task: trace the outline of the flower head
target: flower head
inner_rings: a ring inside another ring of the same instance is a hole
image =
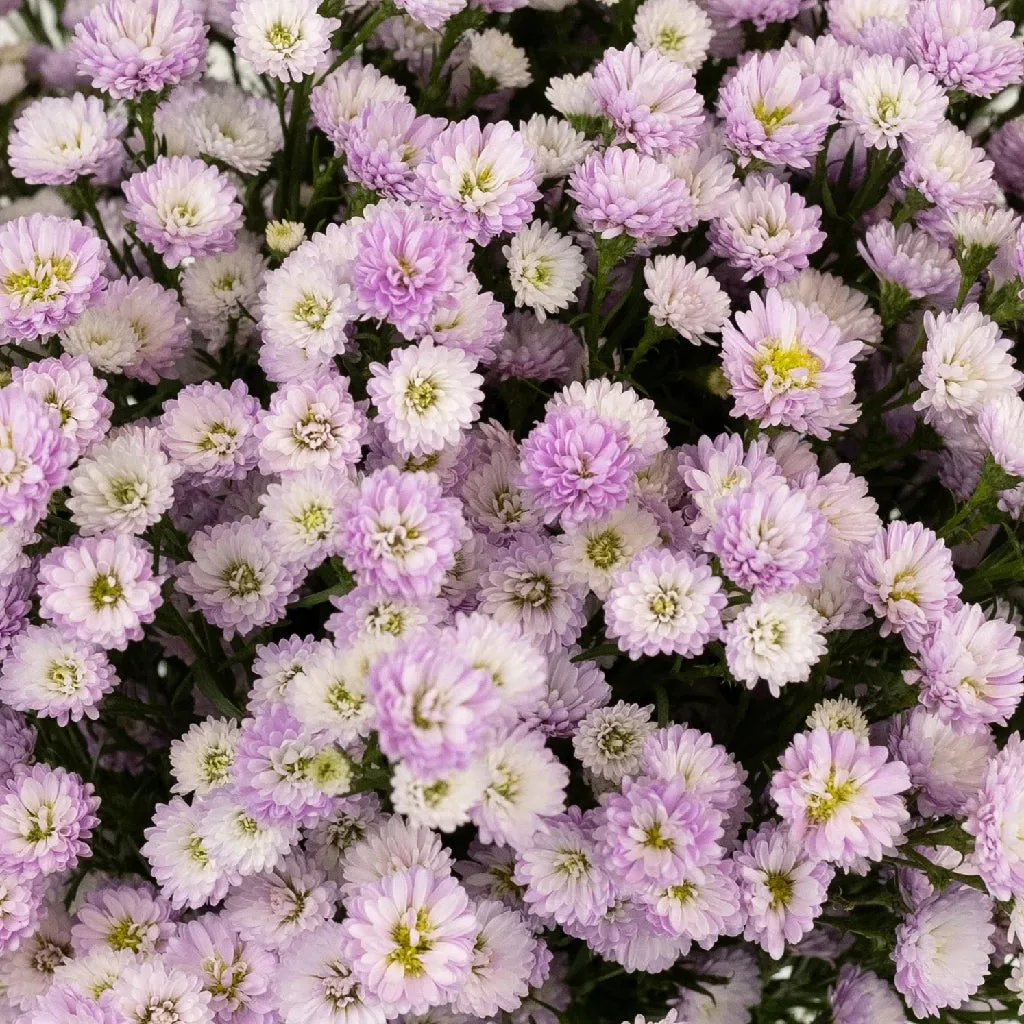
[[[313,0],[239,0],[230,19],[239,55],[251,63],[256,71],[284,82],[298,81],[326,67],[331,35],[341,24],[338,19],[321,17]]]

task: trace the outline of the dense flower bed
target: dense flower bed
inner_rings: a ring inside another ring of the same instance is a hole
[[[1019,1020],[1024,985],[1024,651],[1024,399],[1016,355],[1024,313],[1024,56],[1016,0],[480,0],[0,0],[8,46],[0,48],[0,605],[0,1023],[100,1024],[848,1024]]]

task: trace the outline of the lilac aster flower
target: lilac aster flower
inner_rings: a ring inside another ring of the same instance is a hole
[[[823,728],[797,734],[780,759],[780,768],[771,781],[771,795],[792,839],[816,859],[834,862],[841,867],[850,867],[860,859],[879,860],[894,849],[910,816],[900,794],[911,787],[907,767],[899,761],[888,761],[887,751],[846,729],[830,732]]]
[[[628,777],[623,780],[621,793],[612,792],[602,797],[603,816],[595,834],[617,888],[624,893],[671,881],[682,873],[720,859],[723,852],[718,842],[723,836],[720,813],[693,794],[680,781],[636,780]]]
[[[563,406],[554,408],[524,440],[521,446],[523,485],[533,506],[541,512],[545,522],[559,520],[571,524],[599,517],[625,504],[633,494],[638,452],[631,450],[625,431],[614,421],[583,408]]]
[[[883,283],[883,289],[887,286],[897,286],[913,299],[932,297],[942,300],[953,295],[959,282],[959,268],[947,247],[927,234],[906,224],[896,228],[888,221],[882,221],[868,229],[863,241],[857,243],[860,254]]]
[[[989,619],[978,605],[967,604],[959,609],[942,617],[922,642],[916,657],[916,668],[906,673],[907,680],[919,686],[921,703],[947,722],[964,727],[979,724],[1006,725],[1024,695],[1024,659],[1016,626],[1000,618]]]
[[[0,949],[10,953],[18,948],[22,940],[35,931],[39,923],[45,889],[38,879],[29,879],[20,871],[20,863],[8,867],[0,865]]]
[[[53,185],[72,184],[78,177],[95,176],[106,179],[117,176],[123,157],[120,138],[126,127],[125,115],[117,111],[107,114],[100,99],[76,93],[70,97],[43,97],[28,106],[14,123],[9,140],[9,160],[12,174],[30,184]]]
[[[802,196],[794,192],[789,185],[770,175],[754,174],[748,176],[734,197],[728,211],[712,219],[708,237],[712,251],[743,273],[743,280],[748,281],[761,274],[769,287],[791,279],[808,266],[808,257],[819,250],[826,237],[820,229],[821,209],[816,206],[808,206]]]
[[[121,186],[127,201],[124,217],[134,224],[139,238],[160,253],[168,267],[177,267],[186,257],[199,257],[233,250],[236,246],[235,235],[241,227],[241,208],[234,185],[221,171],[201,160],[185,156],[161,157],[152,166],[133,175]]]
[[[1006,122],[994,132],[987,145],[988,153],[995,165],[995,176],[1002,187],[1019,195],[1024,194],[1024,117],[1017,117]]]
[[[852,964],[845,964],[840,969],[836,985],[829,993],[829,1000],[835,1024],[906,1024],[905,1009],[900,999],[888,984],[876,974]]]
[[[88,893],[76,912],[71,934],[76,956],[86,956],[91,950],[106,948],[115,952],[129,950],[146,957],[163,950],[167,940],[175,931],[171,907],[148,883],[139,885],[129,883],[102,885]]]
[[[772,480],[763,487],[744,490],[726,499],[720,507],[718,520],[706,538],[705,549],[718,557],[724,574],[739,586],[765,594],[792,589],[798,585],[814,583],[827,553],[826,537],[828,526],[826,520],[811,504],[803,492],[791,489],[785,482]]]
[[[704,948],[709,948],[723,935],[740,935],[743,928],[743,915],[738,886],[733,879],[731,861],[711,863],[679,874],[668,884],[658,884],[640,897],[647,921],[658,935],[678,940],[686,946],[696,941]]]
[[[810,932],[827,898],[827,891],[836,871],[831,866],[807,855],[803,847],[783,829],[772,823],[767,823],[748,836],[743,845],[732,857],[745,917],[744,939],[756,942],[774,959],[781,959],[787,943],[795,944]]]
[[[80,986],[64,981],[54,981],[37,998],[23,1018],[28,1024],[49,1024],[56,1021],[78,1024],[117,1024],[124,1019],[108,1001],[98,1001],[85,993]]]
[[[611,696],[611,689],[601,669],[592,663],[573,663],[561,648],[549,655],[549,675],[547,681],[547,691],[522,718],[524,722],[550,737],[571,737],[582,720],[595,708],[607,705]]]
[[[490,676],[450,649],[443,634],[420,631],[395,650],[381,655],[372,666],[368,680],[369,695],[377,711],[377,724],[381,749],[391,760],[403,760],[417,776],[426,777],[455,769],[465,768],[476,756],[500,705],[498,693]]]
[[[5,578],[0,578],[0,655],[8,648],[15,637],[21,633],[26,625],[36,589],[36,575],[31,567],[26,567]],[[0,766],[4,766],[4,761],[0,759]]]
[[[992,97],[1010,85],[1019,84],[1024,76],[1024,47],[1014,38],[1015,24],[1007,19],[995,24],[999,13],[981,0],[960,0],[943,7],[933,0],[911,4],[909,9],[907,43],[909,53],[920,67],[931,72],[946,89],[960,89],[973,96]]]
[[[178,585],[181,591],[190,596],[205,617],[224,632],[226,638],[247,633],[256,627],[279,620],[300,579],[300,565],[283,561],[266,520],[246,517],[236,521],[223,523],[198,531],[191,539],[189,549],[192,559],[178,567]]]
[[[1024,410],[1024,404],[1018,395],[1006,393],[991,397],[983,406],[978,416],[977,425],[978,433],[999,466],[1012,476],[1024,477]]]
[[[62,631],[85,642],[102,647],[124,650],[129,642],[143,639],[143,625],[151,623],[162,600],[160,590],[164,577],[154,575],[152,570],[153,554],[148,544],[134,537],[119,534],[74,538],[68,546],[55,548],[44,557],[39,568],[40,616],[53,622]]]
[[[881,631],[884,636],[892,632],[903,633],[909,643],[920,643],[929,628],[940,621],[944,613],[956,610],[961,587],[954,573],[951,552],[934,532],[921,524],[897,521],[887,525],[858,556],[855,581],[876,615],[883,619]]]
[[[673,176],[670,167],[642,153],[614,146],[590,153],[569,177],[569,194],[577,203],[576,218],[583,227],[605,239],[614,238],[624,233],[645,243],[670,237],[680,228],[693,222],[693,203],[686,183]]]
[[[437,596],[446,574],[455,566],[456,553],[468,534],[459,500],[445,497],[436,475],[424,472],[404,473],[394,467],[386,467],[367,476],[361,483],[358,495],[349,507],[341,538],[341,549],[347,565],[360,583],[378,587],[388,595],[412,599]]]
[[[239,56],[248,61],[259,74],[269,76],[283,82],[297,82],[327,66],[332,33],[342,24],[338,18],[324,18],[318,13],[316,0],[239,0],[230,18]]]
[[[989,897],[967,886],[957,885],[932,896],[915,909],[896,930],[896,946],[892,958],[896,964],[895,985],[917,1017],[936,1016],[942,1008],[962,1006],[981,985],[990,970],[989,958],[995,950],[992,942],[995,926],[992,917],[992,902]]]
[[[718,35],[723,34],[723,28],[740,25],[743,21],[751,21],[758,32],[763,32],[768,25],[792,20],[803,10],[811,6],[808,0],[710,0],[707,9],[712,18]],[[734,56],[736,51],[727,52],[728,57]],[[742,49],[742,43],[738,43],[737,50]]]
[[[72,324],[98,295],[105,284],[102,275],[106,267],[105,247],[94,232],[77,221],[34,213],[28,217],[19,217],[0,226],[0,328],[6,336],[17,341],[52,334]]]
[[[631,42],[622,50],[608,49],[593,71],[590,87],[600,112],[607,116],[616,130],[615,143],[622,145],[633,144],[642,153],[653,155],[664,152],[674,152],[697,144],[704,122],[703,102],[689,69],[653,50],[644,51]]]
[[[25,526],[30,528],[42,517],[53,491],[63,486],[68,481],[68,466],[76,455],[72,441],[61,432],[59,416],[26,388],[14,385],[0,388],[0,526],[7,527]]]
[[[723,85],[718,102],[718,115],[725,119],[725,139],[730,149],[737,153],[743,166],[755,159],[764,163],[801,169],[807,168],[823,144],[829,127],[837,118],[828,94],[820,85],[816,75],[805,75],[798,61],[784,52],[778,54],[768,53],[755,56],[739,65],[735,74]]]
[[[344,951],[352,966],[352,971],[366,992],[379,1000],[388,1017],[402,1013],[422,1013],[453,999],[470,974],[474,939],[480,929],[464,891],[455,879],[442,876],[422,867],[413,867],[359,888],[346,902],[347,916],[343,924],[345,939]]]
[[[963,207],[977,207],[993,201],[999,192],[993,178],[993,162],[985,158],[985,151],[973,145],[971,137],[953,125],[944,122],[924,139],[901,144],[906,160],[900,174],[900,181],[908,187],[915,188],[944,213]]]
[[[327,76],[310,93],[310,106],[315,124],[324,132],[338,150],[345,150],[350,129],[369,105],[409,101],[404,87],[371,65],[361,65],[356,59],[347,62]]]
[[[33,751],[36,739],[36,731],[27,721],[24,716],[4,705],[0,705],[0,783],[6,782],[18,768],[29,765],[33,759]]]
[[[396,0],[396,6],[417,22],[432,30],[437,30],[451,17],[465,8],[466,4],[465,0],[400,0]]]
[[[826,439],[832,430],[843,429],[855,421],[853,361],[860,348],[859,341],[842,342],[839,330],[826,316],[796,302],[788,301],[773,287],[764,298],[752,293],[750,311],[735,313],[735,326],[726,323],[722,333],[723,368],[735,402],[733,414],[759,420],[764,425],[785,426]]]
[[[530,221],[535,202],[540,198],[533,159],[521,135],[506,120],[482,126],[476,116],[451,124],[441,132],[430,147],[429,154],[417,167],[420,196],[428,210],[451,223],[458,231],[482,245],[499,235],[516,232]]]
[[[72,870],[80,857],[89,855],[88,841],[98,821],[96,814],[100,802],[91,783],[84,783],[78,775],[59,767],[38,764],[17,772],[0,791],[0,866],[16,868],[21,876],[27,879]]]
[[[721,613],[727,602],[721,582],[703,559],[696,559],[686,554],[660,550],[648,550],[635,556],[628,566],[615,574],[604,606],[606,635],[633,659],[662,653],[693,657],[701,653],[708,641],[717,637],[721,627]]]
[[[77,63],[79,73],[89,78],[95,88],[117,99],[132,99],[146,92],[155,92],[191,79],[204,65],[207,48],[207,28],[199,12],[185,0],[108,0],[93,7],[86,18],[77,24],[70,51]]]

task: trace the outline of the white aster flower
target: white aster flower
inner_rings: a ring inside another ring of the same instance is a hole
[[[644,707],[620,701],[616,704],[592,710],[581,723],[573,739],[573,750],[580,763],[598,777],[618,786],[625,776],[638,774],[643,760],[644,742],[657,728],[651,718],[653,705]]]
[[[526,52],[515,45],[508,34],[492,27],[480,32],[470,31],[464,38],[468,43],[467,61],[469,66],[496,83],[499,89],[523,88],[533,81]]]
[[[217,159],[245,175],[256,175],[267,168],[276,152],[282,148],[284,142],[278,113],[273,102],[266,98],[246,93],[235,87],[222,84],[203,92],[186,107],[184,128],[195,155]]]
[[[284,858],[299,839],[299,827],[291,822],[275,823],[254,818],[237,798],[233,796],[230,787],[220,787],[202,800],[202,816],[197,826],[203,846],[225,875],[243,877],[271,870]]]
[[[643,51],[656,50],[663,55],[695,71],[704,63],[714,34],[710,18],[694,0],[645,0],[637,10],[633,24],[637,44]]]
[[[644,297],[651,303],[650,314],[657,326],[668,326],[692,343],[713,342],[708,334],[718,334],[730,315],[730,301],[717,280],[704,268],[700,268],[680,256],[658,255],[646,263],[644,270],[646,286]]]
[[[231,20],[239,56],[250,62],[258,74],[265,74],[284,82],[299,81],[324,67],[327,63],[331,34],[342,24],[338,19],[321,17],[318,13],[316,0],[238,0]]]
[[[568,122],[559,118],[535,114],[528,121],[520,122],[519,130],[525,145],[532,155],[537,173],[540,178],[558,178],[569,174],[590,152],[594,144]]]
[[[534,221],[516,233],[502,251],[508,263],[509,274],[517,307],[530,306],[540,322],[544,322],[547,315],[566,308],[574,299],[585,274],[585,263],[582,252],[570,239],[542,221]]]
[[[830,732],[837,732],[844,729],[849,730],[859,737],[867,738],[869,725],[866,717],[859,704],[849,699],[840,697],[825,699],[814,706],[806,720],[807,729],[823,728]]]
[[[453,770],[433,778],[424,778],[415,774],[402,762],[395,766],[391,784],[391,799],[396,812],[405,816],[412,823],[443,832],[451,832],[469,821],[469,810],[482,798],[486,776],[479,765],[472,765],[464,770]]]
[[[162,959],[156,958],[128,965],[109,991],[109,1006],[128,1024],[154,1024],[158,1021],[174,1024],[211,1024],[210,994],[202,989],[200,979],[188,972],[166,967]]]
[[[187,795],[194,792],[202,795],[227,784],[231,780],[232,768],[240,734],[239,726],[234,720],[209,718],[193,724],[185,734],[171,743],[170,754],[171,771],[175,781],[171,792]]]
[[[546,97],[556,111],[567,118],[575,117],[597,117],[601,114],[591,88],[592,76],[589,71],[579,75],[568,74],[551,78],[545,92]]]

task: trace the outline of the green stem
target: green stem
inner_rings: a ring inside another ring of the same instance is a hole
[[[384,0],[367,18],[360,26],[355,33],[340,51],[326,73],[321,77],[321,81],[354,56],[360,47],[369,39],[372,34],[383,22],[398,13],[393,0]]]

